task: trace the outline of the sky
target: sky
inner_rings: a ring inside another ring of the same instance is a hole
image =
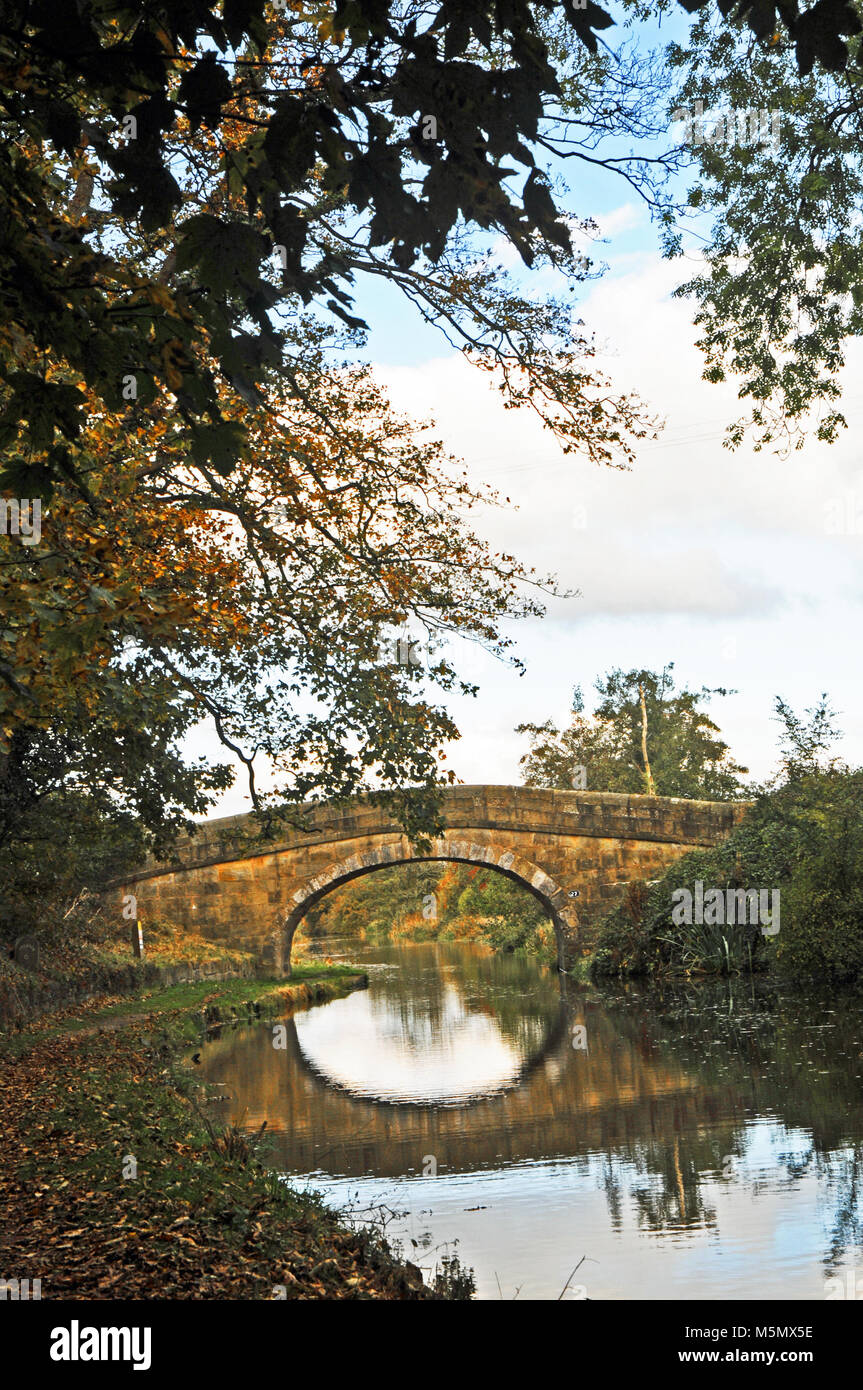
[[[677,684],[731,688],[737,693],[713,699],[709,708],[737,760],[758,780],[773,772],[778,754],[773,699],[779,694],[800,713],[828,692],[844,736],[838,751],[851,762],[863,762],[863,716],[857,635],[861,625],[863,524],[863,460],[857,439],[863,417],[863,353],[852,345],[841,404],[850,426],[833,446],[812,441],[786,458],[743,445],[732,453],[722,445],[725,428],[742,413],[734,384],[704,383],[692,302],[671,298],[675,286],[693,274],[698,244],[676,262],[661,258],[657,231],[633,191],[614,177],[593,172],[568,196],[571,211],[598,219],[604,241],[593,250],[608,267],[603,277],[580,288],[576,309],[603,347],[597,362],[619,391],[636,391],[665,424],[659,438],[639,445],[630,471],[611,469],[563,452],[539,421],[525,413],[506,411],[486,375],[471,367],[391,289],[376,286],[356,301],[371,325],[366,354],[397,409],[433,424],[448,449],[464,461],[474,484],[492,484],[516,506],[473,513],[473,526],[494,548],[512,553],[578,596],[549,599],[545,619],[520,622],[513,628],[525,675],[467,646],[454,654],[459,673],[482,686],[476,699],[436,694],[454,715],[463,737],[447,749],[448,764],[465,783],[519,784],[526,739],[513,731],[519,722],[566,721],[575,684],[582,685],[590,709],[593,681],[615,667],[661,669],[672,661]],[[250,808],[240,779],[210,814],[223,816]],[[196,734],[189,751],[216,751],[211,739]]]
[[[382,342],[376,364],[396,406],[418,416],[433,415],[444,443],[466,460],[473,480],[490,482],[511,497],[519,511],[489,512],[481,528],[492,544],[559,578],[561,589],[578,589],[578,597],[548,600],[546,619],[518,624],[518,650],[528,669],[522,678],[490,659],[471,662],[470,676],[482,681],[482,696],[454,704],[463,739],[451,752],[460,776],[471,782],[519,782],[519,758],[527,745],[513,731],[520,721],[565,723],[576,682],[586,690],[611,667],[659,669],[673,661],[679,682],[736,689],[710,706],[737,758],[758,777],[767,776],[776,762],[775,694],[802,710],[826,690],[839,712],[843,754],[852,761],[863,756],[863,718],[860,707],[861,666],[855,638],[861,622],[863,521],[863,460],[856,440],[861,417],[860,352],[853,352],[844,404],[851,427],[834,446],[810,443],[786,459],[745,445],[732,453],[722,445],[725,427],[740,414],[735,388],[705,383],[690,304],[671,297],[689,267],[660,258],[646,213],[628,201],[607,213],[609,273],[583,298],[580,312],[607,348],[600,362],[618,389],[636,390],[666,422],[659,439],[639,446],[631,471],[624,472],[565,455],[538,422],[506,410],[478,372],[456,356],[437,351],[420,361],[402,361],[393,342]]]

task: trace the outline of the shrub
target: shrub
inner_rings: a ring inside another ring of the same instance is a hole
[[[798,772],[778,788],[761,794],[743,821],[721,846],[684,855],[656,883],[631,885],[626,898],[601,924],[593,965],[594,974],[652,974],[672,970],[732,972],[760,970],[773,963],[793,977],[817,976],[841,982],[863,978],[863,772],[834,767]],[[779,935],[765,938],[757,927],[741,924],[675,923],[672,918],[674,889],[691,886],[700,879],[707,889],[779,889],[782,898]]]

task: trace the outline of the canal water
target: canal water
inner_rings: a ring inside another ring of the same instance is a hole
[[[296,1185],[312,1187],[359,1221],[379,1221],[408,1258],[430,1274],[448,1253],[475,1270],[478,1297],[498,1299],[813,1299],[863,1297],[863,1016],[861,995],[813,997],[744,979],[654,989],[577,987],[537,962],[464,944],[357,945],[326,941],[326,956],[357,961],[370,975],[370,988],[285,1020],[286,1037],[263,1024],[226,1028],[203,1049],[202,1077],[223,1100],[211,1111],[254,1132],[267,1120],[266,1161]]]

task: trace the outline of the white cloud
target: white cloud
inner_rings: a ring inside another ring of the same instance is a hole
[[[569,220],[570,231],[575,245],[578,250],[593,257],[605,250],[599,243],[613,238],[642,227],[645,220],[645,210],[642,204],[628,202],[607,212],[594,215],[591,220],[596,224],[598,230],[593,236],[585,234],[574,219]]]

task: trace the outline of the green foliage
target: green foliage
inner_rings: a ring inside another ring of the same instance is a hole
[[[413,913],[421,914],[424,897],[436,892],[443,870],[443,865],[430,862],[415,862],[378,870],[362,876],[328,895],[307,913],[302,929],[311,937],[320,936],[359,935],[377,920],[387,926]]]
[[[281,365],[286,341],[278,318],[316,301],[355,328],[351,294],[356,271],[365,267],[399,282],[420,262],[438,263],[459,226],[472,225],[504,234],[529,265],[544,254],[571,256],[569,232],[530,149],[557,88],[556,75],[526,0],[506,14],[443,0],[434,23],[418,23],[411,7],[367,3],[279,10],[267,0],[220,5],[213,0],[129,7],[121,0],[69,6],[62,0],[17,0],[5,6],[0,58],[10,75],[2,117],[0,270],[9,335],[1,346],[31,339],[111,407],[128,370],[173,393],[177,428],[188,432],[202,461],[228,473],[242,446],[220,431],[225,391],[253,400],[267,367]],[[76,441],[87,406],[72,384],[39,380],[23,392],[13,352],[0,351],[0,376],[9,388],[0,421],[9,443],[20,428],[28,431],[50,473],[62,476],[50,443]],[[595,52],[595,32],[613,21],[593,3],[585,12],[562,6],[579,41]],[[420,121],[436,120],[438,138],[424,141]],[[507,179],[514,166],[523,174],[521,195]],[[237,370],[238,340],[245,342],[243,372]]]
[[[477,921],[483,938],[496,951],[509,952],[520,950],[533,954],[541,952],[546,944],[540,931],[548,922],[547,915],[537,899],[522,886],[496,872],[482,873],[458,896],[456,922]],[[461,876],[463,880],[470,871],[462,867]],[[446,935],[446,922],[441,934]]]
[[[502,9],[479,0],[438,0],[431,13],[374,0],[279,9],[268,0],[189,0],[173,5],[127,5],[124,1],[10,0],[4,7],[0,57],[7,75],[2,119],[0,268],[9,338],[31,339],[105,403],[113,404],[123,372],[132,369],[174,395],[178,428],[190,431],[218,469],[231,465],[224,436],[199,429],[221,419],[224,389],[254,396],[264,366],[280,363],[284,344],[279,311],[318,301],[353,327],[352,286],[357,270],[369,269],[425,298],[418,266],[438,264],[460,227],[502,232],[529,266],[545,255],[571,257],[570,234],[534,152],[553,132],[562,78],[545,30],[554,18],[565,48],[598,54],[597,32],[613,26],[614,18],[596,3],[514,0]],[[10,389],[0,420],[7,434],[33,432],[50,476],[63,477],[62,452],[79,434],[84,404],[62,397],[74,384],[41,382],[38,409],[15,389],[15,352],[0,352],[0,374]],[[849,37],[861,27],[853,5],[818,0],[806,13],[781,6],[780,17],[804,74],[818,61],[834,72],[845,69]],[[738,19],[763,40],[776,27],[774,8],[752,5]],[[203,193],[219,222],[204,234],[192,201]],[[246,370],[236,372],[236,338],[247,340]],[[284,247],[278,276],[270,263],[274,247]],[[436,138],[424,139],[423,122],[435,120]],[[116,232],[123,224],[133,232],[134,247]],[[684,0],[687,10],[706,8],[708,0]],[[56,430],[61,454],[50,448]]]
[[[776,700],[777,717],[782,726],[781,749],[781,783],[765,805],[756,824],[765,853],[773,856],[773,873],[783,874],[789,888],[783,900],[783,926],[775,947],[779,966],[796,976],[815,976],[836,982],[863,978],[863,769],[850,769],[829,751],[838,734],[826,694],[817,703],[800,718],[780,699]]]
[[[686,40],[669,46],[670,80],[666,95],[667,113],[702,102],[708,126],[718,113],[742,112],[755,107],[778,117],[778,138],[757,143],[734,140],[689,144],[684,153],[694,172],[687,200],[706,264],[676,292],[697,301],[706,379],[717,382],[736,377],[747,411],[729,432],[729,443],[739,443],[751,427],[756,449],[778,440],[786,447],[803,445],[805,417],[814,411],[818,438],[832,441],[845,422],[838,407],[846,341],[863,333],[863,280],[861,276],[861,210],[863,206],[863,164],[860,157],[863,119],[858,98],[863,70],[859,37],[851,43],[849,64],[813,66],[808,36],[795,44],[774,23],[774,9],[766,6],[762,15],[773,31],[769,42],[756,43],[740,14],[722,20],[711,10],[701,10]],[[667,235],[670,254],[688,254],[692,243],[682,234],[683,218]],[[823,23],[827,1],[800,19],[807,28]],[[859,32],[859,5],[846,7]]]
[[[69,934],[79,927],[78,917],[69,913],[82,891],[93,891],[143,857],[145,849],[164,850],[176,830],[187,827],[186,806],[204,808],[203,787],[226,784],[224,768],[205,774],[184,765],[171,741],[169,722],[158,729],[96,723],[69,730],[16,729],[8,752],[0,751],[0,936],[9,938],[23,931],[56,932],[65,918]]]
[[[581,690],[576,686],[570,725],[560,732],[552,722],[519,725],[516,732],[527,734],[531,740],[531,750],[521,759],[526,786],[573,789],[575,769],[585,768],[585,790],[643,793],[649,790],[642,741],[641,690],[646,710],[648,759],[656,794],[708,800],[738,799],[743,793],[739,776],[747,771],[733,761],[718,729],[701,706],[713,696],[731,693],[724,689],[674,690],[672,662],[660,673],[644,670],[613,670],[594,684],[599,698],[593,715],[585,715]]]
[[[798,718],[780,698],[775,705],[783,727],[781,773],[774,784],[762,790],[738,828],[719,846],[683,856],[655,884],[632,884],[626,900],[604,919],[599,932],[594,967],[597,974],[648,974],[679,970],[704,970],[721,973],[774,967],[794,977],[844,982],[863,979],[863,769],[851,770],[826,754],[836,732],[825,696],[804,718]],[[747,924],[721,925],[675,923],[672,919],[675,889],[692,888],[699,879],[706,888],[780,890],[781,926],[777,936],[764,937],[759,928]]]
[[[465,936],[487,942],[495,951],[510,952],[517,950],[550,955],[554,953],[554,933],[542,906],[527,889],[500,873],[482,866],[417,861],[374,871],[329,894],[308,913],[303,928],[311,937],[353,935],[375,940],[404,935],[412,940],[454,940]]]
[[[593,970],[598,975],[639,975],[686,971],[726,974],[762,969],[766,959],[765,941],[757,927],[744,924],[675,923],[672,919],[675,890],[692,889],[696,881],[725,890],[752,887],[733,837],[714,850],[693,852],[678,860],[655,884],[632,883],[623,902],[604,918],[598,933]],[[785,925],[783,900],[782,930]]]
[[[447,1300],[471,1300],[476,1292],[476,1283],[474,1271],[471,1267],[462,1264],[457,1253],[444,1253],[435,1269],[431,1286],[434,1293]]]

